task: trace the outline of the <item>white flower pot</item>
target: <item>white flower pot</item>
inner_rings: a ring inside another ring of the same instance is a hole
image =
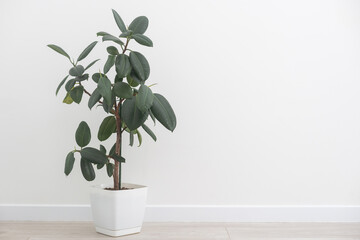
[[[137,233],[141,231],[146,206],[147,188],[148,187],[139,185],[123,183],[121,187],[131,188],[127,190],[107,190],[103,189],[110,186],[106,185],[94,186],[90,194],[91,205],[94,223],[96,228],[96,231],[103,234],[115,237],[120,236]]]

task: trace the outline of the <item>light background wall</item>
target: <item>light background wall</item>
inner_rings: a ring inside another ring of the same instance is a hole
[[[69,106],[62,103],[64,89],[56,98],[54,93],[58,84],[67,73],[70,65],[65,58],[45,46],[50,43],[58,44],[75,58],[88,44],[97,39],[95,33],[99,30],[119,34],[111,13],[112,7],[119,12],[126,24],[139,15],[145,15],[151,20],[146,34],[154,41],[154,48],[148,48],[132,43],[130,47],[144,53],[152,66],[149,83],[159,83],[152,90],[166,95],[177,115],[178,125],[173,135],[158,124],[154,127],[159,140],[155,144],[145,133],[142,147],[129,147],[126,139],[123,150],[127,161],[123,168],[124,181],[148,185],[149,189],[148,204],[296,205],[347,204],[360,205],[360,195],[360,1],[280,1],[235,1],[225,0],[193,1],[189,0],[175,1],[156,0],[148,1],[106,1],[82,0],[44,1],[1,0],[0,5],[0,28],[1,32],[0,57],[1,80],[0,169],[0,204],[88,204],[89,185],[111,182],[104,169],[97,173],[96,181],[88,183],[81,176],[78,157],[72,173],[66,178],[63,172],[65,155],[75,146],[74,133],[80,121],[86,120],[92,129],[93,145],[98,147],[97,128],[105,116],[101,108],[89,112],[86,102]],[[99,43],[84,63],[100,56],[102,60],[91,69],[95,72],[105,64],[107,43]],[[108,141],[103,144],[109,149],[113,143]]]

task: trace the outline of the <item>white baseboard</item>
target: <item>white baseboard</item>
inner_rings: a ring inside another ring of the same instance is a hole
[[[145,219],[146,222],[360,222],[360,206],[344,206],[340,205],[328,206],[270,206],[218,205],[148,205],[146,210]],[[89,205],[35,205],[13,204],[0,204],[0,221],[92,221],[92,217],[91,210]]]

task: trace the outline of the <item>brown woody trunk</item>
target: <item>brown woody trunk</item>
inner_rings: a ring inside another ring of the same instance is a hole
[[[115,110],[116,121],[117,133],[116,141],[115,152],[118,156],[121,156],[121,140],[122,136],[121,127],[121,119],[119,115],[119,111],[120,109],[121,103],[119,103],[119,107]],[[115,160],[115,164],[113,176],[114,185],[114,189],[116,190],[120,190],[121,188],[121,162]]]

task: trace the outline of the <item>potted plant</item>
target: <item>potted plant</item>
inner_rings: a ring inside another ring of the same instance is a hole
[[[85,121],[80,122],[75,134],[75,140],[79,147],[69,152],[66,157],[64,173],[68,176],[73,168],[76,153],[80,155],[80,164],[82,175],[88,182],[95,179],[94,165],[98,170],[105,167],[109,177],[113,176],[113,185],[94,186],[90,194],[91,204],[96,231],[111,236],[118,236],[140,232],[145,211],[147,187],[139,185],[122,183],[121,178],[121,165],[126,161],[122,154],[122,140],[125,133],[129,135],[131,147],[136,135],[140,146],[142,141],[141,128],[156,142],[156,136],[144,122],[148,119],[159,122],[168,130],[173,131],[176,126],[176,117],[172,108],[166,98],[159,94],[153,92],[147,83],[150,73],[150,67],[148,61],[141,53],[129,49],[129,43],[134,41],[144,46],[153,47],[152,41],[144,34],[148,26],[148,19],[144,16],[136,17],[127,28],[116,10],[112,10],[115,21],[121,32],[118,37],[105,32],[98,32],[97,36],[102,37],[102,41],[108,41],[113,44],[105,49],[109,55],[103,68],[91,75],[92,81],[89,80],[89,70],[99,59],[93,61],[85,67],[80,64],[89,54],[98,42],[93,42],[81,52],[76,61],[69,56],[61,47],[51,44],[47,46],[69,59],[72,65],[67,76],[61,81],[56,90],[56,96],[60,89],[65,85],[66,95],[63,102],[67,104],[80,103],[83,99],[84,94],[89,96],[88,105],[90,111],[95,105],[101,106],[106,115],[99,127],[97,136],[100,141],[104,141],[114,135],[116,140],[109,152],[102,144],[99,149],[88,146],[91,139],[91,130]],[[87,82],[92,82],[95,88],[90,92],[84,87]],[[112,81],[108,75],[111,69],[116,73]]]

